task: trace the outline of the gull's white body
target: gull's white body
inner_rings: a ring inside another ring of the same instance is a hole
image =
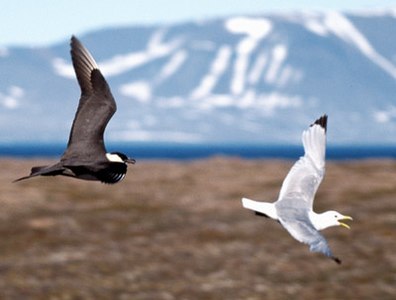
[[[339,264],[340,260],[332,255],[331,251],[325,239],[318,231],[331,226],[349,226],[339,221],[345,219],[351,219],[350,217],[342,215],[335,211],[329,211],[320,214],[313,212],[313,202],[315,194],[323,178],[325,170],[326,128],[328,116],[324,115],[302,133],[302,138],[305,154],[294,165],[286,177],[282,185],[279,196],[277,201],[273,203],[256,201],[245,198],[242,199],[243,207],[263,214],[280,222],[285,229],[297,240],[310,246],[310,250],[316,252],[320,252],[332,258]]]
[[[308,217],[315,229],[319,231],[327,228],[333,226],[339,226],[340,224],[339,220],[346,219],[344,218],[348,216],[344,216],[339,213],[335,211],[329,211],[320,214],[316,213],[311,209],[308,213]],[[243,207],[264,214],[269,217],[275,220],[279,221],[279,219],[275,205],[275,203],[261,202],[253,200],[246,198],[242,198]]]

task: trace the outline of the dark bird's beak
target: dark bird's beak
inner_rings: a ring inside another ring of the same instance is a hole
[[[132,158],[128,158],[126,161],[126,163],[133,164],[137,163],[136,162],[136,160]]]

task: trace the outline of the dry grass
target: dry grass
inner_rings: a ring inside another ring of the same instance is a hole
[[[114,186],[65,178],[38,178],[18,183],[10,183],[13,179],[26,174],[32,165],[43,163],[35,161],[1,160],[0,184],[0,299],[9,299],[207,299],[396,299],[396,161],[333,162],[328,164],[326,177],[319,190],[315,206],[317,211],[333,209],[354,217],[351,231],[341,228],[331,228],[324,232],[333,250],[344,262],[341,266],[318,254],[310,253],[307,247],[293,240],[277,222],[257,217],[240,207],[241,196],[266,200],[276,199],[282,180],[293,163],[288,161],[248,161],[230,158],[214,158],[190,162],[141,161],[130,169],[126,180]]]

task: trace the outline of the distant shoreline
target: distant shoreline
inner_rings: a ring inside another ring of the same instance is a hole
[[[190,160],[206,158],[215,156],[236,157],[247,159],[295,159],[304,154],[302,145],[273,145],[251,144],[206,144],[138,143],[110,143],[106,146],[108,151],[121,151],[137,159],[155,159]],[[350,145],[334,146],[328,145],[326,157],[330,160],[336,160],[382,158],[396,159],[396,146],[388,145]],[[50,144],[48,143],[38,144],[26,143],[19,143],[17,144],[0,144],[0,158],[44,158],[59,157],[63,152],[65,148],[65,144],[59,143]]]

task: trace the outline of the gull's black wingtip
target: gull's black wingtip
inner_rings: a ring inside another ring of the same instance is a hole
[[[310,125],[312,126],[316,124],[317,125],[319,125],[326,130],[324,131],[327,132],[327,122],[328,118],[327,114],[325,114],[319,118],[312,124]]]
[[[336,263],[340,265],[342,262],[339,258],[335,257],[331,257]]]

